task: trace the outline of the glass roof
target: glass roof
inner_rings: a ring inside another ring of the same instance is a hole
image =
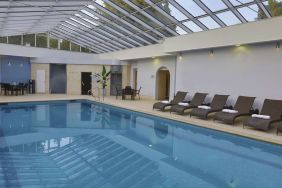
[[[54,35],[61,36],[67,36],[69,40],[80,44],[85,43],[92,45],[92,49],[96,49],[95,53],[100,53],[113,51],[159,43],[164,38],[210,30],[272,17],[282,15],[282,0],[276,0],[275,5],[269,6],[268,0],[99,0],[77,1],[73,0],[57,1],[42,1],[15,0],[11,1],[0,1],[0,10],[4,8],[0,15],[0,21],[2,25],[2,29],[0,29],[0,36],[31,32],[33,33],[47,31]],[[29,9],[25,15],[18,16],[23,8]],[[41,22],[34,22],[38,16],[41,16]],[[42,15],[37,15],[39,10],[46,13]],[[9,21],[6,20],[9,14]]]

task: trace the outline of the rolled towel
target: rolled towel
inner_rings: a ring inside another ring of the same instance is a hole
[[[188,106],[190,104],[188,103],[179,102],[178,105],[184,106]]]
[[[269,119],[272,118],[268,115],[265,115],[253,114],[252,117],[263,119]]]
[[[200,105],[202,106],[198,106],[198,108],[203,109],[207,109],[207,110],[212,108],[210,106]]]
[[[161,103],[169,104],[168,103],[170,102],[168,101],[161,101]]]
[[[226,109],[221,110],[224,112],[231,113],[238,113],[238,111],[236,110]]]

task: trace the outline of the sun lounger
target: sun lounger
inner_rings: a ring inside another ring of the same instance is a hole
[[[206,93],[195,93],[195,94],[192,99],[191,102],[184,104],[186,103],[179,103],[175,105],[172,106],[170,111],[172,112],[181,113],[179,114],[184,114],[185,110],[195,108],[202,104],[203,104],[203,103],[205,99],[208,94]]]
[[[158,102],[153,105],[153,109],[158,109],[162,111],[164,111],[166,107],[169,107],[179,103],[180,102],[182,102],[185,98],[187,94],[187,92],[178,91],[176,95],[173,100],[169,101],[164,101]]]
[[[269,130],[270,130],[272,124],[279,121],[282,121],[281,117],[282,113],[282,100],[279,100],[265,99],[260,115],[256,114],[253,115],[244,121],[243,126],[253,127],[253,128],[266,131]]]
[[[202,119],[207,119],[209,114],[212,113],[221,111],[224,107],[228,98],[229,95],[217,95],[219,94],[215,95],[210,105],[211,106],[198,106],[198,108],[193,108],[190,114],[190,118],[192,116],[196,116]]]
[[[227,109],[223,109],[223,111],[215,113],[214,120],[218,120],[228,124],[234,124],[236,118],[243,116],[246,116],[251,115],[251,111],[255,98],[256,97],[239,96],[235,104],[234,109],[231,110]]]

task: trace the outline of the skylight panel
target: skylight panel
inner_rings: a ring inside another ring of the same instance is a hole
[[[220,25],[215,22],[210,16],[205,16],[207,17],[200,18],[199,21],[203,23],[208,29],[213,29],[220,28]]]
[[[79,14],[76,14],[74,15],[80,18],[81,18],[83,17]]]
[[[86,18],[81,18],[84,20],[90,23],[95,26],[100,26],[98,24]]]
[[[97,20],[100,19],[91,13],[85,10],[81,10],[81,12]]]
[[[194,1],[190,0],[177,0],[175,1],[179,4],[190,13],[194,16],[196,17],[197,16],[203,15],[207,13],[199,7]]]
[[[90,23],[93,25],[98,26],[98,24],[88,19],[83,17],[83,16],[79,14],[76,14],[74,15],[84,20],[85,21],[86,21]]]
[[[92,5],[88,5],[87,7],[93,10],[96,10],[96,7]]]
[[[230,11],[226,11],[228,12],[223,12],[216,15],[228,26],[233,25],[235,25],[241,23],[241,21]]]
[[[70,19],[80,24],[81,25],[82,25],[90,29],[91,27],[89,25],[85,24],[84,23],[80,21],[75,19],[76,18],[71,17]]]
[[[102,6],[106,6],[105,5],[103,0],[95,0],[96,3]]]
[[[235,6],[236,6],[248,3],[253,2],[253,0],[228,0]]]
[[[266,7],[267,5],[268,7],[269,3],[268,1],[264,1],[263,3]]]
[[[168,2],[168,7],[169,5],[168,9],[164,8],[165,7],[161,4],[158,5],[158,6],[168,13],[170,15],[177,19],[179,21],[181,21],[187,19],[187,17],[176,8],[172,5],[169,3]]]
[[[251,6],[240,8],[238,10],[245,18],[248,21],[254,21],[258,19],[259,12],[258,11],[259,9],[257,5],[251,5]]]
[[[192,21],[189,21],[182,23],[192,31],[195,32],[203,31],[199,26]]]
[[[79,27],[78,26],[71,22],[67,21],[64,21],[67,23],[75,27]]]
[[[179,35],[183,35],[188,33],[187,32],[178,26],[176,27],[176,31]]]
[[[64,24],[60,24],[63,26],[69,29],[73,30],[74,29]],[[66,21],[67,23],[69,22],[67,21]]]
[[[222,10],[227,8],[227,6],[221,1],[223,0],[201,0],[210,10],[214,12],[217,11]]]

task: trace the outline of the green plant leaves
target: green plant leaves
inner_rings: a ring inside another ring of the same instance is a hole
[[[103,64],[102,76],[104,77],[106,74],[106,69],[104,65]]]
[[[108,77],[111,73],[111,71],[108,72],[108,74],[107,72],[105,76]]]
[[[104,89],[107,85],[107,82],[110,78],[111,71],[107,72],[106,68],[103,64],[103,68],[101,74],[96,73],[94,74],[97,79],[97,80],[96,82],[101,84]]]

